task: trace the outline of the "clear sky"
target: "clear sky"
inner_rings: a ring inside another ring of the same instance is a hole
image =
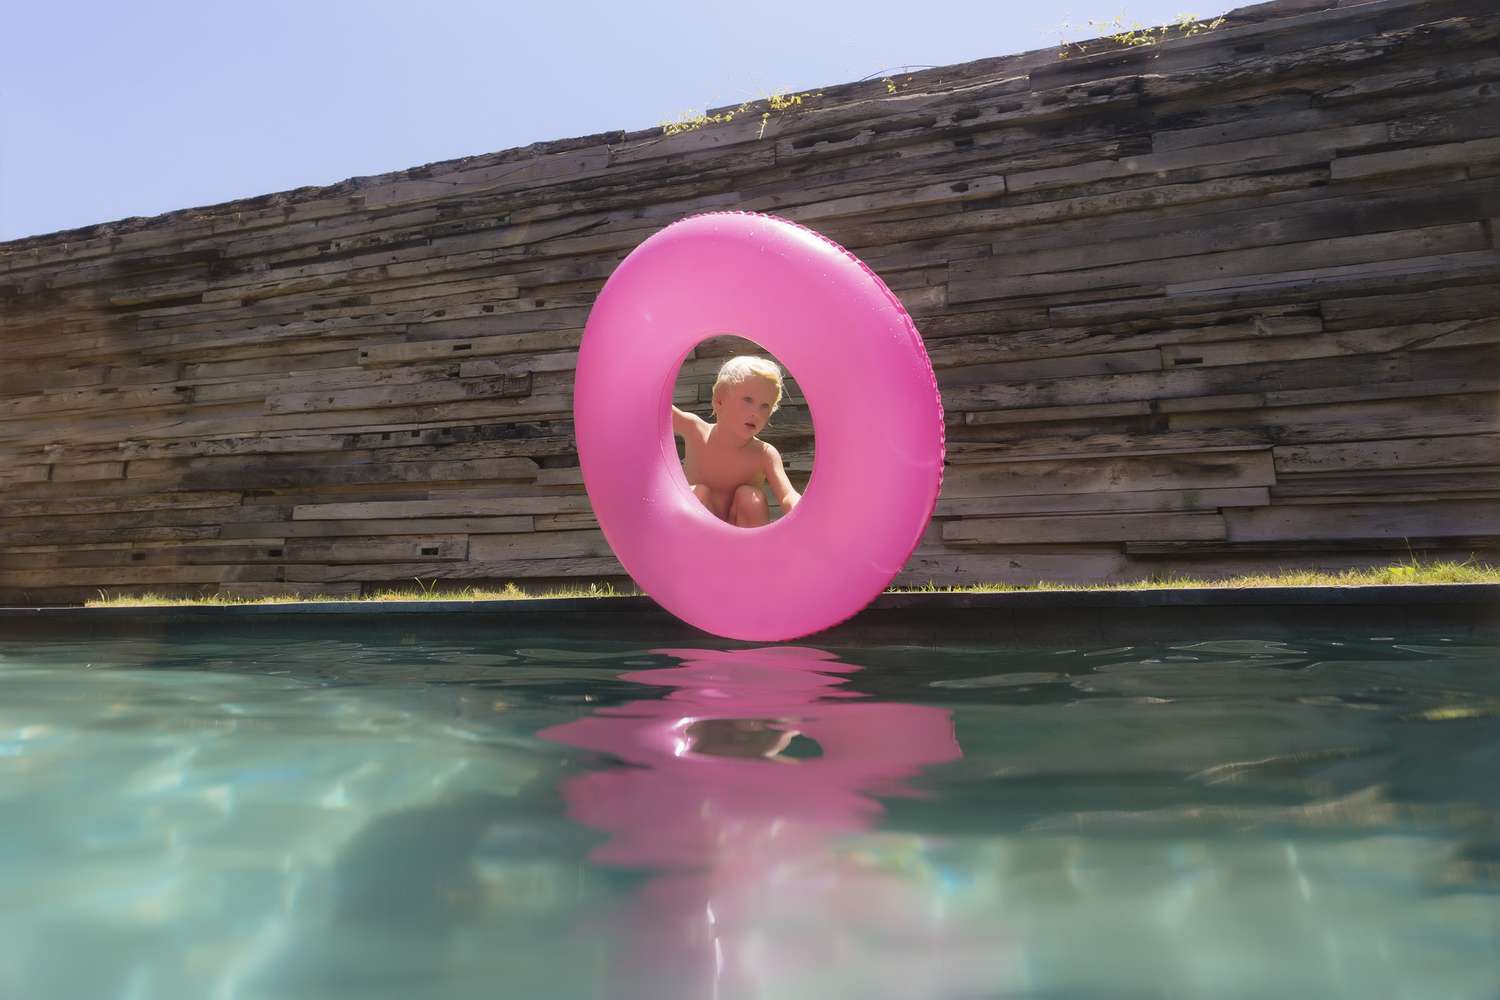
[[[1091,37],[1086,20],[1166,23],[1185,10],[1206,18],[1230,7],[1221,0],[1194,7],[1177,0],[1026,0],[811,0],[798,4],[731,5],[663,0],[255,0],[58,0],[28,2],[5,3],[0,50],[0,240],[315,185],[551,139],[656,125],[691,110],[876,76],[904,66],[942,65],[1057,45],[1061,37]]]

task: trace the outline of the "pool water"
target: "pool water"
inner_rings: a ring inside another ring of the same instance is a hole
[[[1277,642],[1226,635],[1108,647],[665,648],[554,636],[471,639],[444,635],[431,626],[289,634],[266,630],[103,640],[0,637],[0,997],[105,1000],[356,998],[909,998],[1496,997],[1500,990],[1500,642],[1460,634],[1340,635]]]

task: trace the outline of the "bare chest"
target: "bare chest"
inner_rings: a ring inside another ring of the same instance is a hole
[[[715,448],[710,443],[689,443],[685,451],[684,472],[690,483],[706,485],[715,490],[730,490],[744,484],[761,485],[764,477],[759,445],[738,449]]]

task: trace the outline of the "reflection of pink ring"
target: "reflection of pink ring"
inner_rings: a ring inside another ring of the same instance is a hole
[[[588,320],[577,367],[574,410],[580,463],[593,509],[614,552],[636,583],[671,613],[711,633],[744,640],[781,641],[827,628],[855,614],[884,589],[910,556],[928,523],[941,485],[944,443],[941,403],[922,340],[899,301],[861,261],[824,237],[787,221],[748,212],[693,216],[652,235],[623,261],[601,291]],[[815,419],[816,457],[813,477],[797,510],[761,529],[746,530],[719,521],[692,496],[678,462],[670,428],[671,394],[678,369],[695,344],[724,332],[752,339],[785,364],[805,396]]]

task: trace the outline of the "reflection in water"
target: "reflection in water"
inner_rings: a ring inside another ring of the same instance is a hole
[[[920,942],[924,960],[895,995],[936,995],[983,968],[984,961],[961,961],[968,937],[944,926],[918,885],[854,865],[829,866],[829,842],[838,835],[870,829],[883,811],[875,796],[911,795],[902,780],[962,756],[947,710],[864,699],[842,687],[856,667],[817,649],[782,647],[736,651],[658,650],[684,660],[681,666],[625,674],[623,679],[672,689],[666,698],[613,706],[538,734],[549,740],[607,753],[630,765],[572,777],[562,786],[570,817],[609,834],[590,856],[596,863],[653,869],[654,876],[608,924],[620,937],[610,980],[611,996],[664,998],[757,995],[779,980],[806,982],[849,936],[872,922],[894,942]],[[795,742],[805,745],[796,757],[787,753]]]
[[[632,644],[531,635],[489,640],[330,632],[296,637],[260,629],[162,641],[0,640],[0,996],[124,1000],[430,1000],[776,996],[777,1000],[1168,997],[1497,998],[1500,946],[1500,641],[1459,635],[1289,637],[1284,643],[1207,633],[1129,647],[871,647],[847,655],[861,667],[809,649],[651,654]]]

